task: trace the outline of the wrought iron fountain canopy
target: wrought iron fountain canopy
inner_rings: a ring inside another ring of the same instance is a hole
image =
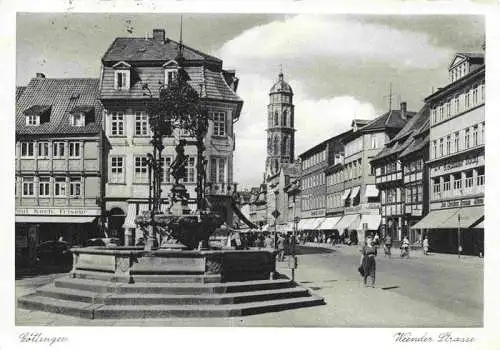
[[[190,249],[195,249],[201,247],[207,248],[209,237],[217,227],[221,225],[223,221],[219,216],[208,209],[205,196],[206,176],[206,167],[204,139],[207,133],[210,118],[206,107],[199,93],[188,83],[189,78],[186,72],[180,67],[175,78],[167,84],[160,84],[158,98],[154,97],[147,84],[143,85],[143,89],[148,97],[146,108],[152,133],[153,154],[148,154],[148,161],[150,178],[149,187],[149,210],[136,218],[136,223],[144,233],[147,239],[145,249],[150,250],[158,247],[159,236],[167,237],[176,247],[180,245]],[[184,185],[180,180],[185,177],[188,158],[184,152],[187,145],[194,145],[197,151],[196,164],[196,197],[197,210],[193,214],[188,207],[189,195]],[[163,141],[164,137],[173,137],[177,130],[181,137],[176,147],[176,157],[170,166],[168,170],[164,170],[164,165],[161,154],[164,148]],[[170,205],[165,213],[161,211],[162,195],[161,184],[164,171],[168,171],[175,181],[171,188]]]

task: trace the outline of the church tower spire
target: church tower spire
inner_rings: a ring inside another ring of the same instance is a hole
[[[293,91],[289,84],[284,79],[284,75],[280,66],[280,71],[278,76],[278,80],[271,88],[269,94],[268,115],[267,144],[266,176],[274,175],[278,172],[282,164],[294,162],[294,116]]]

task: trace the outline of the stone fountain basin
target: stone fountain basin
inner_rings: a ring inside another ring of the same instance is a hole
[[[91,272],[99,272],[108,274],[112,280],[134,283],[134,276],[183,275],[220,276],[221,282],[230,281],[263,280],[274,277],[276,264],[276,251],[264,249],[236,250],[181,250],[159,249],[151,251],[144,251],[142,247],[88,247],[84,248],[73,248],[73,267],[71,274],[75,276],[80,273]]]

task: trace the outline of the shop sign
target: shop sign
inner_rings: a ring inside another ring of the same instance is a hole
[[[100,209],[75,208],[66,208],[50,207],[45,208],[15,208],[15,215],[52,216],[95,216],[100,215],[101,212]]]
[[[439,202],[440,208],[447,208],[464,207],[476,205],[483,205],[485,199],[481,198],[477,198],[475,199],[455,200],[447,201]]]
[[[452,161],[446,162],[442,165],[436,167],[432,169],[432,174],[435,175],[436,173],[449,171],[450,170],[463,167],[475,166],[480,164],[479,163],[485,162],[484,161],[484,156],[483,155],[479,156],[471,157],[467,158],[463,157],[460,159]]]

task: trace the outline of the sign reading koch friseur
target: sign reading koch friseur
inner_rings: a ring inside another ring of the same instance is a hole
[[[15,208],[15,215],[29,215],[62,216],[93,216],[100,215],[100,209],[96,208],[97,209],[79,208],[78,207],[72,208],[66,208],[50,207],[45,208]]]

